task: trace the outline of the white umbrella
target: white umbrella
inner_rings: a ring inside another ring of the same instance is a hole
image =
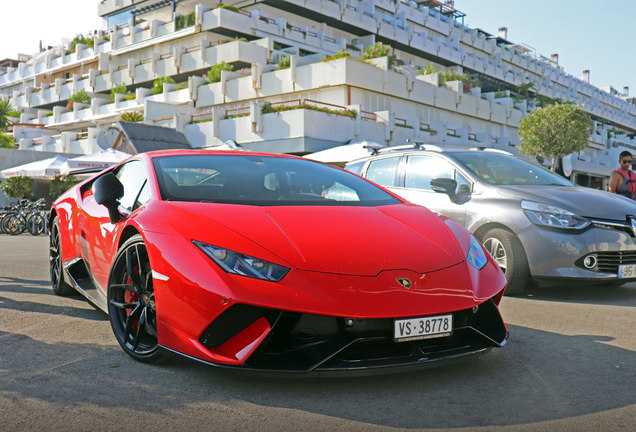
[[[75,170],[82,170],[98,168],[107,168],[114,165],[123,160],[131,156],[132,155],[110,148],[98,152],[69,159],[61,166],[61,173],[66,175]]]
[[[4,178],[16,176],[41,177],[52,177],[60,174],[60,169],[62,165],[68,158],[58,155],[49,158],[2,170],[0,172]]]
[[[310,159],[323,162],[332,163],[344,163],[371,155],[377,150],[385,147],[384,145],[371,141],[366,141],[353,141],[348,144],[335,147],[306,155],[303,157]]]

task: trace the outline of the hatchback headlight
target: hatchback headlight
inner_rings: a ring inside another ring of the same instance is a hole
[[[578,230],[587,227],[590,223],[590,221],[567,210],[561,208],[529,201],[522,201],[521,206],[524,212],[533,224],[546,227]]]
[[[483,248],[479,242],[475,237],[471,236],[469,248],[466,260],[477,269],[480,270],[485,266],[488,260],[485,253]]]
[[[289,272],[289,268],[282,266],[263,260],[222,248],[205,243],[193,240],[193,243],[198,247],[217,264],[224,270],[229,273],[270,281],[278,282]]]

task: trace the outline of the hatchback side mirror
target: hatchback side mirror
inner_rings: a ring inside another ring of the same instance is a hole
[[[105,206],[108,210],[111,222],[113,224],[119,221],[122,217],[118,210],[120,204],[119,201],[124,194],[124,189],[122,184],[116,176],[112,173],[107,173],[96,179],[92,186],[94,198],[98,204]]]
[[[456,202],[456,195],[457,183],[455,180],[447,178],[435,178],[430,181],[430,183],[432,190],[438,193],[443,193],[449,196],[452,202]]]

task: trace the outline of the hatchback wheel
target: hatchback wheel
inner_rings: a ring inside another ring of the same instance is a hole
[[[499,228],[488,230],[482,237],[482,242],[484,246],[489,252],[504,272],[507,280],[507,287],[505,293],[508,295],[521,295],[525,293],[525,289],[529,279],[529,268],[524,250],[519,239],[512,232]]]

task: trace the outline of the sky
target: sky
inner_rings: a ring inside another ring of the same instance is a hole
[[[482,29],[492,34],[497,34],[500,27],[508,27],[508,40],[514,43],[523,43],[535,49],[536,53],[549,57],[555,53],[559,54],[559,65],[564,67],[564,71],[576,77],[581,77],[583,70],[590,70],[590,82],[599,87],[610,85],[620,92],[625,85],[630,87],[630,96],[636,96],[636,26],[633,21],[636,17],[636,0],[614,0],[610,1],[578,0],[455,0],[455,8],[465,14],[464,23],[469,27]]]
[[[636,16],[636,0],[613,0],[609,2],[588,0],[455,0],[455,8],[467,14],[463,21],[467,26],[479,28],[496,35],[499,27],[508,27],[508,40],[514,43],[523,43],[535,49],[536,53],[548,57],[554,53],[559,53],[559,63],[566,72],[580,78],[583,70],[590,70],[590,82],[599,87],[610,85],[619,91],[625,86],[630,86],[630,96],[636,96],[636,25],[632,24]],[[56,46],[65,38],[72,39],[76,34],[87,33],[100,27],[101,21],[97,15],[98,0],[3,0],[0,4],[0,15],[5,18],[0,29],[0,59],[17,57],[17,53],[31,54],[37,51],[41,39],[44,46]]]

